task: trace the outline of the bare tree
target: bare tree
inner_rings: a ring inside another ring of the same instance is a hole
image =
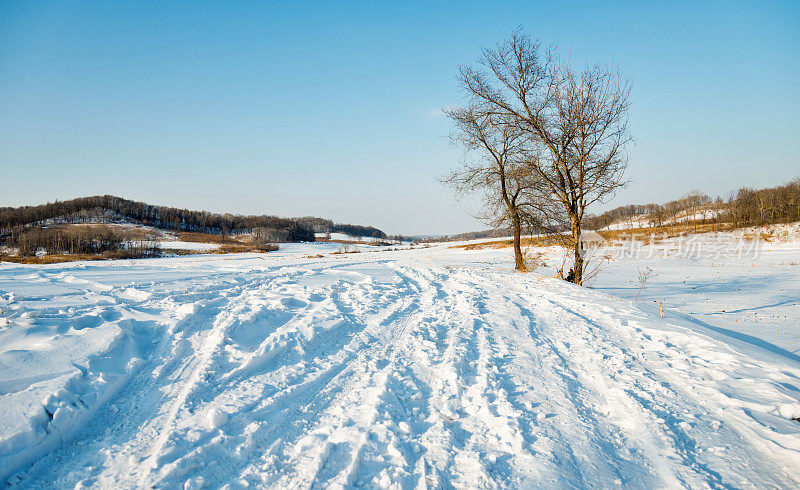
[[[569,241],[574,253],[572,282],[582,284],[584,264],[581,236],[581,225],[587,205],[609,198],[625,182],[621,179],[628,160],[623,148],[629,140],[627,117],[630,83],[622,78],[615,67],[605,64],[592,65],[577,71],[558,57],[554,48],[550,48],[541,56],[539,44],[517,29],[510,38],[493,49],[485,49],[478,61],[478,67],[461,67],[459,77],[462,87],[471,96],[476,112],[490,115],[515,128],[524,136],[525,172],[535,184],[529,191],[531,202],[539,214],[538,221],[555,231],[570,230]]]
[[[515,269],[521,271],[526,270],[525,258],[521,248],[521,231],[525,217],[524,211],[526,190],[531,187],[530,176],[525,167],[525,162],[520,159],[525,141],[523,134],[516,125],[508,124],[507,120],[488,112],[482,112],[474,106],[445,109],[446,115],[456,124],[456,131],[450,136],[454,143],[462,145],[466,151],[461,167],[442,179],[460,192],[484,191],[485,211],[480,217],[489,222],[491,226],[511,226],[513,233],[513,244],[515,259]]]

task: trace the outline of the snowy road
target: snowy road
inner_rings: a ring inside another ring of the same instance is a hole
[[[538,276],[513,274],[490,265],[455,266],[442,260],[412,258],[412,252],[384,252],[314,259],[294,255],[268,259],[215,257],[141,260],[124,268],[101,265],[0,269],[3,313],[1,361],[5,369],[25,369],[38,358],[47,372],[0,382],[0,409],[23,406],[14,414],[32,425],[5,420],[0,471],[12,486],[106,487],[244,487],[305,488],[313,486],[452,487],[796,487],[800,482],[800,423],[790,420],[800,408],[800,363],[759,352],[736,352],[728,345],[608,295]],[[108,342],[86,352],[82,362],[41,361],[29,344],[32,337],[48,344],[42,350],[85,344],[107,330]],[[36,388],[47,382],[65,387],[41,403]]]

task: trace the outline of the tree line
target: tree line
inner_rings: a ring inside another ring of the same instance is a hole
[[[724,203],[719,196],[715,200],[697,190],[694,190],[679,198],[663,204],[650,203],[646,204],[634,204],[621,206],[597,215],[589,215],[585,220],[586,229],[600,230],[612,224],[628,222],[632,227],[660,226],[682,222],[703,221],[722,218]]]
[[[385,238],[388,236],[383,231],[375,227],[340,223],[335,223],[331,220],[315,217],[306,216],[295,219],[304,226],[311,228],[316,233],[343,233],[354,236],[377,238]]]
[[[289,242],[314,241],[314,233],[342,232],[352,235],[385,239],[386,234],[376,227],[337,223],[326,219],[313,217],[293,218],[283,218],[267,215],[245,215],[221,214],[162,206],[157,206],[109,195],[80,198],[34,206],[10,207],[0,208],[0,243],[20,235],[26,228],[69,223],[109,223],[132,222],[167,230],[226,235],[241,235],[259,229],[259,234],[272,236],[275,241]]]
[[[419,238],[418,241],[431,242],[439,242],[462,241],[491,238],[504,238],[513,234],[513,230],[509,226],[504,228],[496,228],[484,230],[447,235],[432,237]],[[534,233],[534,230],[523,227],[521,229],[521,235]]]
[[[693,191],[678,199],[661,204],[624,205],[594,216],[588,216],[585,220],[585,228],[599,230],[616,223],[630,223],[632,227],[651,227],[677,223],[704,222],[729,223],[736,227],[756,226],[800,221],[800,177],[783,185],[761,189],[743,188],[733,191],[726,200],[719,196],[713,199],[699,191]]]
[[[145,225],[167,230],[196,232],[211,234],[233,235],[249,233],[256,228],[275,230],[286,241],[314,241],[314,233],[312,229],[302,224],[297,220],[266,215],[244,215],[221,214],[162,206],[157,206],[109,195],[80,198],[34,206],[0,209],[0,238],[9,239],[20,235],[25,228],[62,223],[109,223],[131,221]]]
[[[17,247],[19,256],[34,256],[40,251],[50,254],[81,254],[104,255],[110,258],[124,258],[155,257],[160,255],[161,251],[156,242],[141,239],[140,234],[135,231],[120,230],[104,225],[88,225],[86,226],[54,227],[46,228],[36,227],[27,229],[10,241],[10,245]]]
[[[727,209],[729,220],[738,226],[757,226],[769,224],[786,223],[800,221],[800,177],[784,185],[757,190],[746,188],[739,189],[731,198]]]

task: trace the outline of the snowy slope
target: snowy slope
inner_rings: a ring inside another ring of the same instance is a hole
[[[616,222],[606,226],[601,230],[623,230],[649,227],[651,223],[649,217],[639,217],[634,219],[628,219]]]
[[[614,258],[604,265],[598,277],[590,283],[592,287],[631,301],[638,300],[639,307],[655,311],[659,300],[670,315],[680,315],[694,324],[696,329],[708,333],[714,331],[729,339],[759,344],[776,351],[783,351],[786,357],[800,359],[800,243],[784,244],[763,243],[757,254],[742,256],[711,253],[687,254],[679,251],[677,240],[668,240],[659,245],[651,256],[646,250],[637,257]],[[652,271],[644,287],[637,281],[637,273],[648,269]],[[706,237],[706,248],[710,249],[710,237]]]
[[[683,211],[672,217],[663,220],[663,224],[668,225],[714,219],[721,215],[722,211],[718,209],[703,209],[695,212],[687,211]],[[615,222],[606,226],[601,230],[622,230],[651,227],[653,221],[650,215],[644,215],[642,216],[632,217]]]
[[[790,420],[800,416],[800,360],[747,342],[729,343],[676,312],[660,319],[651,306],[537,275],[509,273],[507,251],[464,251],[439,248],[316,256],[332,249],[329,244],[298,244],[270,255],[200,256],[47,266],[0,264],[0,478],[17,487],[246,487],[373,486],[390,487],[445,486],[468,487],[750,486],[789,487],[800,485],[800,423]]]

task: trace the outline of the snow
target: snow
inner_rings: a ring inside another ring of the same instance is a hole
[[[645,216],[641,217],[627,219],[613,223],[601,229],[603,230],[623,230],[649,227],[651,223],[649,216]]]
[[[220,244],[188,242],[176,240],[169,241],[161,241],[157,242],[160,248],[164,250],[181,250],[204,251],[219,249]]]
[[[720,216],[723,212],[719,209],[702,209],[695,211],[683,211],[674,216],[664,220],[663,224],[667,225],[714,219]],[[623,230],[643,228],[647,228],[652,226],[652,217],[648,214],[640,216],[627,218],[613,223],[606,226],[601,230]]]
[[[351,235],[343,233],[334,232],[332,233],[315,233],[315,237],[320,239],[341,240],[346,241],[359,240],[363,237]]]
[[[596,256],[610,255],[612,259],[605,261],[597,278],[589,283],[592,287],[629,300],[638,299],[637,305],[655,314],[658,309],[657,302],[662,302],[667,317],[680,316],[704,333],[720,336],[730,343],[746,342],[760,344],[768,350],[781,351],[791,358],[800,359],[800,250],[799,226],[795,224],[748,229],[737,232],[699,234],[659,240],[651,244],[626,242],[621,247],[601,249]],[[754,242],[743,240],[742,236],[758,236],[763,232],[769,232],[776,238],[772,241]],[[643,289],[637,279],[637,272],[652,269],[652,274]]]
[[[286,244],[271,254],[208,255],[47,265],[0,264],[0,480],[14,487],[274,487],[651,487],[797,487],[800,480],[800,400],[798,242],[767,244],[755,255],[718,254],[690,256],[677,252],[678,242],[663,241],[652,254],[613,258],[588,289],[550,278],[557,251],[544,250],[549,267],[532,274],[513,274],[509,249],[468,251],[443,244],[414,250],[359,246],[363,253],[337,254],[339,243]],[[655,273],[642,290],[634,278],[644,266]],[[661,318],[655,300],[664,302],[665,316]],[[766,321],[751,324],[751,313]]]
[[[350,235],[345,233],[335,232],[330,233],[315,233],[316,239],[321,239],[339,241],[355,241],[362,242],[368,244],[376,241],[376,238],[370,237]],[[379,239],[382,241],[386,241],[386,239]]]
[[[719,209],[710,209],[702,209],[695,211],[685,211],[678,214],[678,215],[665,220],[665,224],[671,224],[704,220],[714,219],[722,215],[723,211]]]

